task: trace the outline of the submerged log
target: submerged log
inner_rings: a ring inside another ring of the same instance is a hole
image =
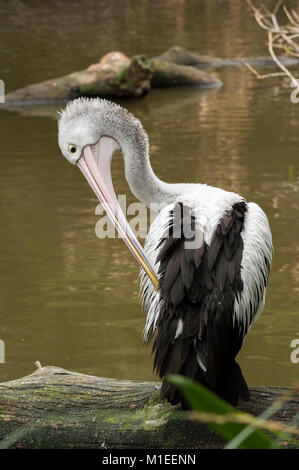
[[[154,61],[143,56],[136,56],[131,59],[120,52],[112,52],[107,54],[97,63],[91,65],[85,70],[74,72],[65,76],[30,85],[7,94],[4,101],[6,105],[30,104],[70,100],[80,96],[95,97],[139,98],[145,96],[149,91],[151,87],[162,87],[185,86],[205,87],[220,86],[221,82],[210,75],[195,68],[159,61]]]
[[[196,67],[200,68],[211,67],[217,67],[219,62],[220,64],[224,59],[219,58],[206,55],[202,55],[197,53],[192,52],[182,47],[178,46],[174,46],[167,50],[160,56],[153,58],[159,62],[166,62],[181,65]]]
[[[62,77],[35,84],[30,85],[7,94],[5,98],[5,104],[13,103],[20,104],[25,103],[46,102],[70,100],[80,96],[122,97],[138,98],[146,95],[150,89],[150,82],[152,75],[152,63],[143,56],[136,56],[131,59],[125,55],[119,52],[112,52],[105,55],[98,63],[90,65],[87,69],[69,74]]]
[[[5,98],[5,102],[2,106],[12,105],[46,103],[66,101],[82,96],[92,97],[133,98],[139,98],[145,96],[151,88],[178,87],[182,86],[197,87],[218,87],[222,85],[222,81],[199,69],[206,68],[214,68],[226,66],[243,66],[245,61],[252,66],[272,66],[277,64],[269,57],[241,58],[232,58],[226,59],[197,54],[176,45],[160,56],[152,59],[148,59],[141,55],[130,58],[120,52],[111,52],[107,54],[97,63],[91,65],[86,69],[40,83],[30,85],[7,94]],[[288,67],[299,64],[299,58],[284,56],[279,57],[282,64]]]
[[[0,384],[0,448],[16,447],[29,448],[144,448],[149,449],[172,448],[215,448],[223,447],[223,441],[203,424],[189,419],[187,413],[165,402],[159,403],[157,399],[159,384],[154,382],[127,381],[96,377],[77,373],[56,367],[41,367],[29,376]],[[239,408],[255,415],[260,414],[286,390],[274,387],[252,387],[251,392],[251,401],[241,403]],[[298,411],[299,400],[298,396],[283,405],[274,418],[288,424]]]
[[[245,58],[247,57],[231,58],[222,58],[203,55],[189,51],[182,47],[178,46],[174,46],[165,52],[160,56],[155,58],[156,61],[160,62],[162,61],[175,64],[189,66],[199,68],[215,68],[227,66],[244,66],[245,62],[252,66],[269,67],[277,67],[276,62],[269,56],[264,56]],[[299,57],[294,57],[286,55],[278,56],[281,63],[286,66],[291,67],[299,64]]]
[[[184,86],[199,87],[219,87],[223,84],[221,81],[213,77],[209,74],[198,69],[192,66],[177,64],[165,61],[153,60],[153,75],[151,81],[152,88],[164,88]]]

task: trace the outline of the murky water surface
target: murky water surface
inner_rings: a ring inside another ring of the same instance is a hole
[[[6,363],[0,365],[0,381],[8,380],[31,373],[37,360],[44,365],[55,365],[90,374],[131,379],[152,379],[152,358],[140,339],[145,320],[138,304],[138,266],[121,240],[98,240],[93,229],[99,217],[94,214],[96,200],[76,168],[70,166],[61,156],[57,144],[56,106],[0,111],[1,142],[0,147],[0,336],[6,345]],[[249,385],[290,385],[298,376],[299,366],[290,362],[290,341],[299,336],[298,309],[299,253],[298,234],[299,184],[298,162],[299,150],[299,106],[290,102],[290,88],[280,84],[277,80],[259,81],[245,69],[224,68],[212,72],[224,82],[222,89],[203,91],[194,89],[154,90],[143,100],[127,101],[123,104],[141,119],[150,137],[152,166],[159,177],[170,182],[203,182],[239,192],[249,200],[258,202],[268,215],[273,233],[275,254],[265,310],[248,337],[240,355],[240,361]],[[177,44],[198,52],[223,57],[266,55],[265,38],[244,6],[235,1],[92,1],[2,1],[0,5],[0,75],[9,90],[84,68],[110,50],[120,50],[130,55],[140,53],[154,56]],[[127,194],[129,202],[135,201],[125,181],[121,157],[113,161],[113,176],[118,193]]]

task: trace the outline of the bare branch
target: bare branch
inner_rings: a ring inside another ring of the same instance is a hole
[[[291,79],[292,84],[296,86],[297,85],[297,81],[290,71],[281,63],[274,52],[273,47],[272,36],[272,32],[269,32],[268,35],[268,47],[270,54],[272,58],[276,63],[281,70]]]
[[[283,9],[286,16],[288,18],[290,23],[297,28],[299,28],[299,22],[293,19],[294,16],[296,19],[297,14],[295,17],[294,10],[292,10],[292,13],[289,12],[286,6],[287,5],[283,5]],[[297,18],[298,20],[298,17]]]
[[[253,73],[255,74],[258,79],[264,79],[272,77],[283,76],[285,76],[285,73],[283,72],[279,72],[266,74],[262,75],[249,64],[248,62],[244,61],[243,60],[244,65]]]
[[[292,86],[298,86],[297,81],[291,72],[282,63],[275,53],[273,49],[283,49],[288,56],[297,57],[299,56],[299,45],[296,41],[299,37],[299,17],[295,10],[289,11],[284,3],[284,0],[278,0],[272,12],[270,12],[262,3],[258,8],[253,4],[252,0],[246,0],[252,11],[257,24],[268,33],[268,50],[273,60],[282,71],[281,73],[275,73],[260,75],[259,73],[246,63],[245,64],[258,79],[284,75],[290,78]],[[282,26],[278,23],[277,15],[282,7],[287,23]]]

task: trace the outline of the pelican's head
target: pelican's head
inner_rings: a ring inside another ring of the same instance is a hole
[[[128,223],[117,201],[112,182],[111,171],[112,156],[117,149],[121,149],[123,153],[130,154],[130,147],[143,145],[147,148],[148,144],[146,135],[139,120],[122,107],[116,104],[103,99],[97,99],[79,98],[69,103],[62,112],[59,121],[58,141],[62,153],[69,162],[78,166],[108,214],[127,245],[139,263],[148,274],[157,289],[158,283],[157,277],[136,237]],[[138,138],[143,133],[143,139]]]
[[[92,125],[92,122],[89,115],[72,114],[68,113],[66,108],[66,110],[59,121],[59,130],[58,141],[62,153],[69,162],[73,164],[77,163],[82,154],[83,148],[94,143],[98,140],[96,132]]]
[[[116,116],[121,107],[102,99],[93,99],[79,98],[69,103],[61,113],[61,116],[58,122],[58,142],[62,153],[69,162],[73,164],[78,163],[83,151],[86,146],[90,146],[96,144],[103,135],[107,135],[107,120],[113,111]],[[109,132],[113,132],[112,128]]]
[[[69,103],[64,110],[60,113],[58,139],[59,145],[63,155],[73,164],[77,163],[81,156],[84,148],[89,145],[93,145],[97,143],[101,137],[105,136],[114,141],[115,149],[121,147],[124,153],[127,149],[129,154],[133,147],[138,147],[142,146],[145,148],[137,148],[142,152],[148,151],[148,139],[140,121],[135,116],[119,105],[104,99],[96,98],[78,98]]]

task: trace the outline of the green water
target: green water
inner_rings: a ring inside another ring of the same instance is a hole
[[[97,202],[79,172],[61,157],[57,144],[56,106],[7,110],[0,109],[0,338],[6,342],[6,362],[0,365],[0,382],[31,373],[37,360],[43,365],[55,365],[89,374],[132,379],[153,379],[150,349],[144,347],[141,336],[145,318],[138,305],[138,266],[121,240],[98,240],[93,229],[98,218],[94,213]],[[238,192],[261,205],[268,215],[274,238],[275,254],[265,310],[248,337],[240,355],[240,362],[249,385],[275,385],[288,386],[298,378],[299,364],[292,364],[290,342],[299,336],[298,307],[299,256],[298,239],[299,179],[298,167],[299,149],[299,104],[291,104],[289,85],[276,79],[259,81],[245,69],[225,68],[212,72],[225,83],[221,89],[206,91],[193,89],[153,90],[146,99],[121,103],[141,119],[150,137],[152,166],[159,177],[170,182],[202,182]],[[101,1],[0,1],[0,78],[6,82],[6,91],[84,68],[110,50],[120,50],[128,54],[143,53],[153,56],[176,44],[204,54],[225,57],[266,55],[265,37],[248,13],[245,3],[236,1]],[[113,177],[118,193],[127,195],[129,202],[134,201],[124,177],[122,159],[113,160]]]

